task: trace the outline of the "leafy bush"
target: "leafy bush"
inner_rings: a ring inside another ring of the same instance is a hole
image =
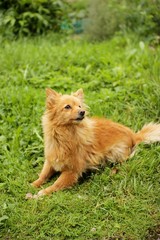
[[[123,14],[121,14],[123,11],[123,5],[121,8],[121,4],[119,4],[119,8],[116,7],[118,3],[117,0],[110,1],[102,0],[91,0],[90,3],[88,11],[88,23],[87,21],[85,32],[94,40],[102,40],[113,35],[115,31],[119,30],[122,24],[123,24],[124,18]]]
[[[87,14],[88,4],[88,0],[87,1],[85,0],[77,0],[73,1],[71,0],[72,4],[71,3],[72,9],[72,10],[69,14],[70,20],[72,25],[73,31],[77,34],[82,33],[84,30],[85,18],[86,20]]]
[[[1,32],[5,34],[24,35],[33,35],[40,34],[44,33],[49,30],[55,31],[59,31],[62,21],[67,18],[67,11],[69,5],[63,0],[21,0],[22,1],[16,0],[4,0],[0,2],[0,28]]]
[[[145,37],[151,34],[155,34],[159,35],[160,33],[160,14],[159,16],[160,8],[160,0],[143,0],[139,1],[128,1],[128,6],[126,9],[127,12],[126,17],[126,27]]]
[[[149,35],[154,35],[152,34],[160,35],[160,14],[159,16],[160,8],[160,0],[138,0],[134,1],[126,0],[122,1],[116,0],[91,0],[88,11],[88,23],[86,27],[86,31],[88,35],[89,35],[91,39],[102,40],[107,38],[113,35],[116,31],[120,30],[125,31],[134,31],[138,34],[145,37]]]

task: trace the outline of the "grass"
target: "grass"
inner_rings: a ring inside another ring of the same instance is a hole
[[[160,47],[151,47],[148,43],[142,42],[134,36],[126,37],[118,36],[109,41],[100,43],[89,43],[83,40],[66,39],[59,37],[50,36],[45,38],[25,39],[10,42],[1,38],[0,53],[1,58],[0,63],[0,129],[1,133],[0,140],[0,167],[1,171],[0,178],[0,189],[1,193],[0,202],[0,239],[7,239],[84,239],[135,240],[148,239],[149,231],[157,228],[159,217],[159,179],[160,145],[154,144],[147,146],[141,144],[135,156],[124,164],[118,167],[118,174],[112,174],[112,169],[109,165],[104,169],[86,176],[72,189],[58,192],[42,199],[29,201],[25,200],[25,193],[38,191],[31,187],[29,183],[35,180],[43,164],[43,145],[41,123],[41,116],[44,110],[45,94],[45,88],[50,87],[63,93],[74,91],[82,87],[86,95],[86,102],[90,107],[91,115],[105,116],[128,126],[137,131],[142,125],[151,121],[159,121],[160,113],[160,97],[159,93],[160,85]]]

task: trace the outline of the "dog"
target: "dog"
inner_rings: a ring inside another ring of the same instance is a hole
[[[37,198],[41,196],[50,194],[59,190],[71,187],[76,184],[78,180],[86,170],[96,168],[101,165],[103,165],[108,161],[121,163],[127,160],[134,152],[136,145],[142,142],[149,144],[155,142],[160,142],[160,124],[150,123],[144,126],[140,131],[136,133],[129,128],[125,126],[107,119],[95,117],[89,118],[88,116],[88,108],[84,101],[84,96],[82,88],[70,95],[62,95],[49,88],[46,91],[46,109],[42,119],[42,123],[44,135],[44,150],[45,160],[44,165],[38,179],[31,184],[35,187],[39,187],[56,172],[60,172],[59,178],[55,181],[53,185],[39,191],[38,194],[33,195],[29,192],[25,198]]]

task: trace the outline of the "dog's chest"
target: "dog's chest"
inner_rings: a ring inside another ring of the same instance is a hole
[[[56,132],[54,132],[54,134],[48,143],[48,148],[50,153],[50,160],[53,167],[56,171],[62,171],[66,169],[71,169],[75,168],[78,163],[79,165],[79,159],[77,156],[81,155],[83,143],[86,140],[82,139],[85,137],[80,133],[75,135],[71,135],[64,131],[63,134],[59,134]]]
[[[57,159],[53,159],[52,164],[52,165],[56,172],[57,171],[62,171],[65,165],[64,166],[64,162],[60,161],[57,157]]]
[[[72,150],[67,148],[67,144],[54,144],[52,159],[52,164],[53,168],[57,171],[62,171],[66,168],[71,168],[72,164],[72,154],[73,156]]]

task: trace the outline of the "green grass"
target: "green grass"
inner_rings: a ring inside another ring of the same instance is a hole
[[[43,162],[43,145],[41,123],[41,116],[44,112],[45,102],[45,88],[50,87],[63,93],[69,93],[83,87],[86,97],[86,102],[90,107],[91,115],[105,116],[128,126],[136,131],[141,128],[143,124],[153,121],[160,121],[160,47],[153,48],[147,43],[140,42],[135,36],[129,37],[116,37],[108,42],[96,43],[88,43],[83,40],[66,39],[59,37],[50,36],[45,38],[26,39],[9,42],[2,39],[0,46],[0,87],[1,91],[0,98],[0,178],[0,239],[37,239],[41,240],[60,239],[91,239],[95,240],[114,239],[138,240],[147,238],[149,229],[155,229],[158,224],[159,214],[159,179],[160,145],[154,144],[148,146],[140,145],[135,156],[124,164],[118,167],[119,172],[113,176],[111,167],[107,166],[104,170],[100,170],[85,177],[75,186],[71,189],[55,193],[48,197],[36,200],[25,200],[25,193],[38,191],[31,187],[29,183],[36,179],[38,173],[41,169]],[[54,178],[47,185],[51,184],[56,178]]]

